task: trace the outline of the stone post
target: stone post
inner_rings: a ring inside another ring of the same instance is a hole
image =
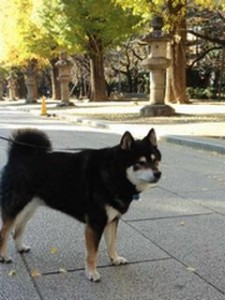
[[[4,84],[4,77],[0,72],[0,100],[3,100]]]
[[[9,92],[9,99],[12,100],[16,100],[16,95],[17,81],[15,75],[11,72],[9,76],[7,77],[8,85],[7,85]]]
[[[27,89],[26,103],[33,104],[31,103],[36,103],[35,94],[35,74],[34,65],[32,61],[30,61],[27,66],[27,69],[25,74],[26,76],[25,80],[25,84]]]
[[[153,28],[153,32],[146,36],[142,39],[142,43],[150,45],[150,53],[147,59],[142,62],[142,66],[150,71],[150,104],[146,106],[141,109],[141,115],[146,116],[167,116],[172,115],[175,113],[174,109],[170,106],[165,104],[165,99],[166,68],[168,68],[170,64],[170,60],[166,56],[167,43],[171,40],[169,37],[163,34],[162,30],[163,22],[162,18],[157,16],[153,19],[151,23]]]
[[[71,61],[67,58],[67,54],[64,52],[62,52],[59,57],[59,59],[56,63],[55,65],[58,69],[59,73],[58,79],[60,83],[61,99],[60,107],[61,106],[69,106],[74,104],[70,102],[69,101],[70,97],[69,84],[71,80],[71,70],[73,65]]]

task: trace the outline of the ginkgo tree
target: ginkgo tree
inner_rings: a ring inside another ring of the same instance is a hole
[[[165,25],[164,30],[170,33],[171,39],[168,55],[171,60],[171,64],[167,71],[167,78],[166,93],[165,97],[166,101],[171,102],[185,103],[188,102],[186,94],[186,59],[185,55],[186,47],[186,15],[188,10],[193,7],[212,9],[216,9],[220,10],[225,9],[225,4],[224,0],[151,0],[153,1],[145,0],[114,0],[125,8],[132,8],[133,13],[141,16],[143,21],[144,22],[148,23],[153,17],[158,15],[163,17]]]
[[[56,41],[51,37],[45,29],[36,22],[35,13],[35,8],[40,7],[42,0],[4,0],[1,2],[0,21],[0,31],[1,45],[0,60],[5,62],[10,65],[20,65],[31,59],[46,60],[57,53],[58,50]]]
[[[197,5],[210,8],[217,7],[224,8],[225,4],[223,0],[104,0],[52,0],[48,1],[42,0],[2,0],[0,14],[0,60],[9,65],[25,65],[31,60],[36,60],[44,62],[51,62],[53,67],[60,51],[65,50],[73,55],[84,53],[88,55],[90,59],[91,81],[91,99],[97,101],[105,99],[104,56],[107,50],[114,47],[137,31],[140,24],[148,24],[153,15],[163,15],[165,23],[165,28],[171,35],[170,51],[171,63],[167,76],[167,101],[187,102],[186,93],[185,55],[186,31],[186,13],[189,8]]]
[[[76,1],[66,0],[43,1],[39,11],[39,21],[41,21],[43,26],[59,45],[70,52],[75,52],[74,49],[79,45],[81,51],[88,54],[90,58],[90,99],[96,101],[106,100],[106,94],[104,70],[104,56],[106,49],[115,46],[130,35],[135,32],[137,23],[139,23],[140,17],[133,15],[131,9],[122,9],[121,6],[110,0],[78,0]]]
[[[50,61],[55,62],[56,54],[63,50],[75,55],[82,52],[88,54],[90,58],[91,82],[91,93],[90,98],[96,101],[105,99],[104,55],[107,48],[115,46],[132,34],[136,29],[136,25],[141,17],[135,16],[131,13],[131,9],[123,9],[117,4],[111,0],[81,0],[74,1],[68,0],[53,0],[49,1],[39,0],[4,0],[1,4],[0,23],[0,38],[3,38],[2,54],[0,55],[0,59],[11,65],[15,64],[19,65],[24,64],[33,59]]]
[[[2,8],[0,14],[0,31],[1,45],[0,60],[4,63],[6,67],[13,66],[15,67],[23,65],[25,73],[26,71],[26,66],[31,65],[31,61],[35,66],[36,59],[34,55],[30,53],[24,40],[25,33],[28,28],[29,24],[29,18],[27,18],[31,10],[31,1],[19,0],[11,1],[13,0],[6,1],[4,0],[1,4]],[[34,95],[37,96],[37,82],[34,74],[34,83],[33,87]],[[11,76],[14,76],[11,71]],[[34,101],[34,99],[31,100]]]
[[[39,18],[37,12],[40,8],[42,4],[42,0],[4,0],[1,2],[0,21],[0,60],[5,67],[18,67],[23,69],[26,74],[26,69],[30,63],[35,61],[39,63],[40,65],[51,64],[53,72],[55,70],[54,65],[58,58],[59,52],[63,50],[57,43],[57,42],[42,25],[39,21]],[[57,74],[52,73],[52,84],[53,98],[59,98],[60,92],[57,83]]]

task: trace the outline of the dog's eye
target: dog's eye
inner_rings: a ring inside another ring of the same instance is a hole
[[[141,169],[141,168],[145,168],[147,164],[147,162],[145,161],[139,161],[134,165],[134,169],[135,171]]]
[[[141,166],[146,166],[147,162],[145,161],[140,161],[137,163]]]
[[[152,161],[156,160],[156,158],[155,154],[151,154],[151,159]]]

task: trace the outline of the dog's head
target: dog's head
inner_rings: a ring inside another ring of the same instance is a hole
[[[138,192],[141,192],[145,190],[149,187],[156,184],[159,180],[161,176],[161,173],[159,169],[159,163],[161,159],[161,154],[157,147],[157,140],[155,130],[151,129],[147,135],[141,140],[135,140],[129,131],[124,133],[121,139],[120,146],[126,158],[126,172],[127,178],[135,187]]]

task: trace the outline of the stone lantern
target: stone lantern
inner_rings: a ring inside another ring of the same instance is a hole
[[[27,67],[26,74],[25,72],[26,77],[25,79],[25,83],[27,90],[26,103],[33,104],[31,103],[36,103],[35,94],[35,72],[34,67],[35,69],[35,65],[34,61],[29,61]]]
[[[8,85],[7,86],[9,90],[9,99],[12,100],[16,100],[16,95],[17,81],[16,77],[13,73],[12,71],[9,76],[7,78]]]
[[[0,72],[0,100],[3,100],[4,88],[4,77]]]
[[[143,67],[150,71],[150,104],[146,106],[141,109],[141,115],[146,116],[169,116],[175,114],[174,109],[170,106],[165,104],[165,90],[166,70],[169,66],[171,61],[166,57],[166,53],[167,45],[170,40],[168,36],[164,35],[162,31],[163,23],[162,17],[157,16],[152,20],[151,24],[153,28],[153,31],[142,39],[141,42],[150,46],[150,53],[147,59],[142,62]]]
[[[59,59],[56,63],[55,65],[58,69],[59,76],[57,78],[60,83],[61,98],[61,102],[60,106],[66,106],[73,105],[73,103],[69,102],[70,94],[69,88],[69,84],[71,80],[71,72],[73,64],[72,63],[67,57],[67,54],[64,52],[62,52],[59,57]]]

